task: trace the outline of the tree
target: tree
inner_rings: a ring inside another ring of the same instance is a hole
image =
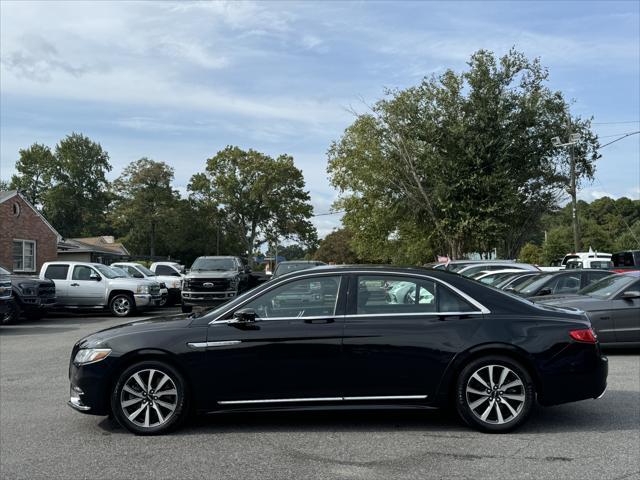
[[[174,170],[164,162],[154,161],[145,157],[129,164],[122,173],[113,183],[113,189],[116,199],[111,216],[115,224],[121,229],[126,231],[124,239],[126,243],[132,247],[134,251],[145,251],[152,256],[156,255],[157,241],[160,231],[165,232],[170,224],[169,218],[173,215],[175,204],[179,199],[179,193],[173,190],[171,185],[174,175]]]
[[[374,105],[371,112],[358,116],[342,137],[330,146],[328,171],[332,183],[342,194],[334,208],[346,210],[343,222],[353,233],[358,252],[378,256],[381,245],[395,237],[397,242],[413,241],[416,236],[402,237],[410,224],[435,252],[446,252],[455,259],[470,251],[488,252],[497,246],[505,257],[515,258],[530,231],[539,227],[544,213],[554,206],[566,181],[563,171],[565,151],[553,145],[552,138],[563,133],[568,107],[561,93],[549,90],[545,85],[549,74],[537,60],[530,61],[515,50],[497,60],[492,53],[480,50],[471,57],[468,71],[458,74],[450,70],[438,77],[426,79],[418,86],[387,92],[387,97]],[[584,134],[585,153],[579,157],[585,165],[580,174],[588,176],[592,169],[597,140],[595,136]]]
[[[353,236],[347,229],[339,229],[329,234],[323,239],[314,255],[314,259],[327,263],[344,264],[353,264],[360,263],[360,259],[352,248],[351,244]]]
[[[316,242],[317,232],[309,220],[312,214],[309,193],[304,190],[305,184],[302,173],[294,164],[292,156],[282,155],[275,159],[251,149],[244,151],[237,147],[229,146],[207,160],[206,173],[192,176],[189,188],[193,195],[205,199],[220,209],[222,215],[228,220],[228,224],[242,240],[243,250],[251,254],[264,243],[270,240],[291,240],[306,243]]]
[[[16,163],[15,167],[18,173],[13,175],[11,179],[10,188],[20,190],[31,203],[35,206],[41,207],[44,197],[52,185],[52,174],[55,170],[56,159],[48,146],[42,144],[34,143],[29,148],[19,150],[19,159]]]
[[[44,212],[50,223],[65,237],[102,234],[109,233],[106,218],[106,212],[111,196],[108,190],[109,185],[105,174],[111,170],[108,153],[98,144],[82,134],[72,133],[58,143],[55,150],[55,163],[50,173],[53,185],[43,196]]]
[[[532,243],[526,243],[522,248],[518,256],[518,261],[535,265],[539,265],[543,263],[543,252],[541,247]]]
[[[572,245],[572,233],[570,227],[567,226],[563,227],[556,227],[548,232],[546,241],[543,243],[542,252],[543,262],[548,265],[555,260],[563,258],[565,255],[573,250]]]

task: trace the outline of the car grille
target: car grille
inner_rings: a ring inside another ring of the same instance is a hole
[[[159,285],[152,285],[149,290],[150,294],[153,295],[157,295],[160,293],[160,289]]]
[[[229,279],[198,279],[196,280],[189,280],[187,288],[190,291],[202,292],[213,291],[228,290],[230,283]]]
[[[40,285],[38,288],[38,296],[41,297],[55,297],[55,285]]]

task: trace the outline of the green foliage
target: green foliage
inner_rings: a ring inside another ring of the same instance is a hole
[[[353,233],[353,245],[360,256],[398,261],[392,253],[405,251],[400,257],[403,263],[419,263],[436,253],[447,253],[455,259],[470,251],[487,252],[497,245],[506,258],[514,258],[532,230],[540,226],[543,214],[555,205],[559,190],[566,186],[567,151],[553,146],[552,137],[564,135],[568,107],[561,93],[549,90],[545,85],[548,74],[537,60],[530,61],[514,50],[499,60],[490,52],[480,50],[471,57],[468,71],[459,74],[449,70],[440,76],[426,79],[419,86],[388,92],[388,97],[375,104],[371,112],[360,116],[329,149],[328,171],[333,185],[341,191],[341,197],[334,207],[347,211],[342,221]],[[587,121],[577,118],[572,121],[582,134],[582,144],[576,148],[580,175],[588,179],[593,173],[597,142]],[[410,245],[421,239],[422,249],[412,251]]]
[[[189,188],[193,199],[203,202],[220,210],[220,214],[226,218],[229,226],[242,241],[243,249],[247,252],[252,253],[267,241],[292,240],[310,244],[315,243],[317,238],[316,230],[309,220],[312,214],[312,208],[302,173],[294,164],[293,158],[287,155],[282,155],[275,159],[251,149],[245,151],[231,145],[207,160],[206,173],[197,174],[192,177]]]
[[[55,170],[56,166],[56,159],[48,146],[36,143],[27,148],[19,150],[19,159],[16,163],[15,167],[18,173],[13,175],[11,179],[10,188],[20,190],[31,203],[35,206],[42,207],[43,196],[48,192],[52,185],[52,174]]]
[[[152,256],[156,255],[157,239],[165,240],[167,229],[172,229],[171,220],[175,203],[179,200],[179,193],[173,190],[171,185],[174,175],[173,169],[165,163],[151,160],[147,158],[142,158],[129,164],[118,178],[114,181],[112,186],[115,198],[110,215],[114,226],[123,234],[122,240],[133,251],[147,253]],[[164,245],[164,251],[169,250],[169,245]]]
[[[327,263],[338,264],[352,264],[363,263],[352,247],[353,237],[350,231],[346,229],[339,229],[329,234],[323,239],[314,255],[314,259]]]
[[[542,254],[544,263],[548,265],[553,261],[564,257],[565,255],[573,250],[573,241],[572,232],[570,227],[556,227],[548,232],[546,241],[543,243]]]
[[[76,237],[110,233],[110,229],[106,220],[106,211],[111,199],[105,174],[111,170],[108,153],[98,144],[82,134],[72,133],[58,143],[55,150],[55,167],[51,172],[52,186],[43,196],[44,214],[52,225],[65,237]]]
[[[543,249],[539,246],[532,243],[526,243],[521,249],[518,257],[518,261],[535,265],[541,265],[543,262]]]

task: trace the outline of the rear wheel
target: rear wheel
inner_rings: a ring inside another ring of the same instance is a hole
[[[129,316],[133,314],[135,309],[135,305],[134,300],[132,296],[127,294],[122,293],[120,294],[115,294],[111,299],[109,303],[109,307],[112,314],[119,317],[125,317]]]
[[[158,361],[145,361],[134,365],[125,370],[119,377],[111,397],[111,408],[114,416],[123,427],[136,434],[143,435],[162,434],[180,425],[184,418],[187,411],[186,406],[185,383],[180,373],[168,364]]]
[[[457,380],[455,401],[457,412],[467,424],[477,429],[487,432],[504,432],[514,429],[523,423],[530,413],[535,397],[535,389],[531,377],[525,368],[518,362],[508,357],[498,356],[488,356],[471,361],[461,372]]]

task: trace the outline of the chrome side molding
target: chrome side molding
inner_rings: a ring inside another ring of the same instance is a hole
[[[188,346],[196,349],[201,348],[218,347],[235,345],[241,343],[241,340],[231,340],[227,341],[203,342],[193,342],[187,343]]]
[[[280,403],[318,402],[330,402],[353,401],[393,400],[423,400],[427,398],[427,395],[401,395],[399,396],[369,396],[347,397],[328,397],[306,398],[294,398],[272,399],[242,400],[234,400],[218,401],[217,403],[221,405],[261,404]]]

